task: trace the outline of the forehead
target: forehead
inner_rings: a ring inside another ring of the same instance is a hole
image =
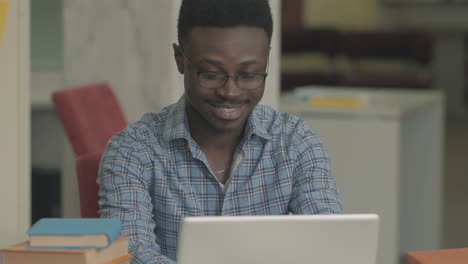
[[[225,28],[215,27],[196,27],[191,30],[186,44],[188,50],[192,56],[201,56],[206,54],[238,57],[241,56],[268,56],[269,50],[270,48],[268,36],[264,29],[257,27],[252,27],[241,26],[237,27],[229,27]]]

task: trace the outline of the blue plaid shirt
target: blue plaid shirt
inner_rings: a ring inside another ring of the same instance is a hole
[[[320,139],[300,118],[260,105],[255,107],[247,122],[243,139],[234,154],[234,162],[230,177],[225,186],[219,183],[210,167],[206,157],[200,148],[190,135],[185,108],[185,100],[183,96],[178,103],[166,107],[159,113],[151,113],[144,115],[142,119],[115,135],[108,144],[102,159],[98,181],[100,188],[100,216],[120,218],[123,224],[121,234],[131,237],[129,249],[134,256],[133,263],[174,263],[176,256],[177,237],[181,220],[187,216],[240,215],[323,214],[343,213],[341,199],[332,175],[328,155]]]

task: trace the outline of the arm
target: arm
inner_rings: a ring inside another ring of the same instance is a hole
[[[100,188],[99,194],[100,216],[102,217],[119,218],[122,222],[122,226],[121,235],[130,236],[129,247],[129,251],[133,256],[132,263],[137,264],[173,264],[175,262],[161,254],[160,246],[156,244],[156,236],[154,232],[155,224],[152,213],[153,207],[148,189],[148,185],[151,174],[149,165],[151,160],[149,152],[136,140],[127,133],[119,133],[110,141],[102,157],[98,181]]]
[[[298,128],[299,134],[294,140],[297,153],[296,167],[293,174],[294,182],[291,201],[289,206],[292,213],[297,214],[336,214],[343,213],[343,208],[341,198],[332,174],[329,157],[325,149],[321,140],[311,130],[301,123]]]

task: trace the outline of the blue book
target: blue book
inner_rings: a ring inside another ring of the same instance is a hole
[[[121,223],[119,219],[109,218],[43,218],[38,221],[29,229],[28,234],[30,239],[29,248],[105,248],[111,245],[120,235]]]

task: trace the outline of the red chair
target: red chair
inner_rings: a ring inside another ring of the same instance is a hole
[[[418,251],[411,251],[407,253],[406,258],[406,263],[409,264],[464,264],[468,263],[468,248],[461,248],[457,249],[442,249],[438,250]]]
[[[98,83],[89,85],[59,90],[53,93],[52,98],[55,105],[58,116],[64,128],[67,137],[77,157],[76,164],[81,216],[84,217],[98,217],[98,186],[96,182],[101,155],[108,141],[113,135],[127,126],[127,121],[121,106],[116,96],[109,85],[105,83]]]
[[[98,196],[99,187],[96,181],[98,175],[100,160],[101,160],[102,152],[97,152],[95,153],[90,153],[80,156],[76,160],[76,165],[78,184],[80,204],[80,211],[81,217],[86,218],[95,218],[99,217],[98,211],[99,207],[98,205],[99,195]]]
[[[78,156],[94,152],[102,152],[110,138],[117,132],[124,129],[127,125],[127,121],[121,106],[116,96],[109,85],[105,83],[98,83],[89,85],[59,90],[53,93],[52,98],[55,105],[58,116],[64,128],[66,135],[72,146],[74,153]]]

